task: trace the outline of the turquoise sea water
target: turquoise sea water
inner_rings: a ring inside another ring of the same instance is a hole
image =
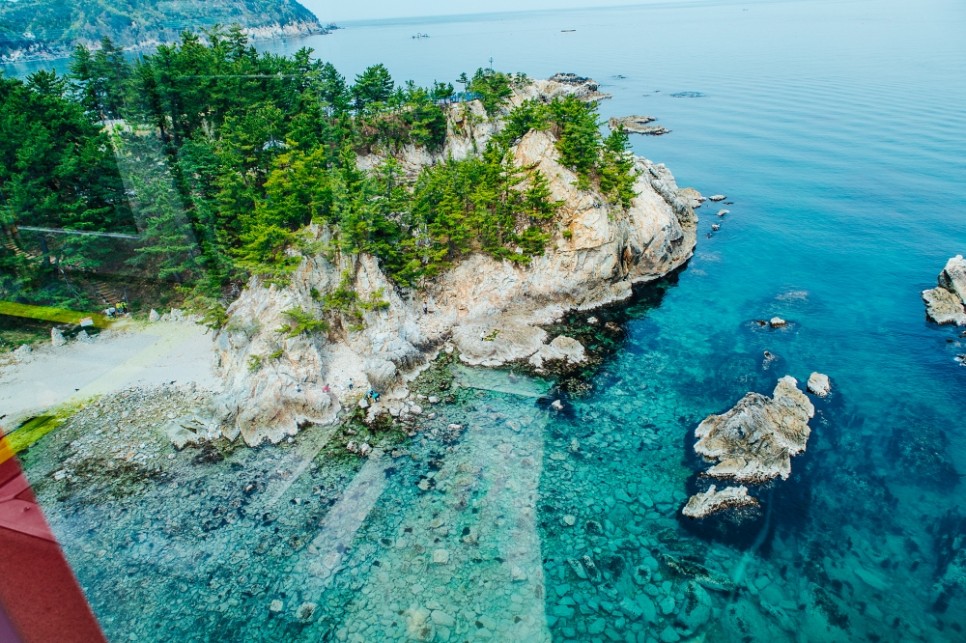
[[[603,115],[650,114],[673,133],[660,138],[634,138],[635,151],[672,168],[680,184],[725,194],[734,205],[702,207],[697,255],[680,275],[642,290],[637,300],[610,314],[625,325],[620,345],[590,381],[591,393],[568,399],[567,413],[556,414],[530,394],[552,385],[500,373],[462,372],[460,394],[402,448],[409,455],[334,462],[315,455],[328,435],[309,430],[289,446],[231,453],[224,462],[196,462],[187,450],[169,463],[166,481],[121,498],[93,493],[62,503],[38,477],[38,493],[96,612],[112,640],[547,640],[965,640],[966,619],[966,494],[957,472],[966,472],[966,370],[953,360],[966,346],[954,330],[926,323],[920,296],[952,254],[966,253],[966,6],[956,0],[723,2],[352,24],[332,35],[269,45],[283,53],[307,44],[349,76],[382,61],[398,79],[447,80],[487,65],[539,77],[566,70],[596,78],[614,98],[601,104]],[[677,514],[700,465],[691,453],[693,428],[710,413],[723,412],[749,390],[769,393],[782,374],[805,380],[813,369],[830,375],[834,394],[817,406],[808,453],[794,460],[792,478],[766,492],[764,518],[734,543],[686,528]],[[33,450],[26,464],[39,476],[50,471],[62,445],[52,442]],[[784,331],[762,331],[752,322],[777,314],[792,322]],[[718,207],[730,209],[719,233],[706,237]],[[761,356],[766,349],[778,357],[766,370]]]

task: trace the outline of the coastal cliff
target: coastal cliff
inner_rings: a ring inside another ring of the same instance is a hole
[[[588,309],[631,297],[632,285],[658,279],[684,264],[693,255],[697,218],[667,169],[642,158],[634,158],[636,196],[627,208],[615,205],[562,164],[552,132],[530,130],[509,148],[516,165],[541,171],[553,200],[559,203],[545,251],[521,264],[473,252],[417,290],[397,290],[373,256],[335,251],[299,255],[299,265],[283,286],[256,277],[228,310],[228,322],[218,336],[219,368],[227,386],[223,402],[228,438],[242,437],[249,445],[279,441],[296,433],[303,424],[332,421],[342,410],[370,403],[361,399],[370,388],[381,393],[369,412],[405,416],[423,412],[409,397],[405,382],[433,359],[440,348],[450,344],[467,364],[497,366],[541,356],[537,362],[581,353],[575,340],[552,338],[541,326],[558,321],[567,310]],[[482,105],[472,101],[449,106],[446,147],[435,155],[411,146],[398,153],[399,162],[410,172],[440,156],[470,155],[504,126],[500,115],[484,119]],[[599,99],[593,82],[535,81],[514,89],[509,105],[567,95]],[[316,246],[331,248],[331,231],[323,225],[309,228]],[[351,303],[334,310],[323,303],[338,293],[352,293]],[[357,160],[361,168],[376,166],[370,154]],[[305,319],[325,320],[305,325]]]
[[[185,30],[195,31],[219,25],[238,24],[245,35],[255,39],[297,36],[327,32],[313,13],[295,0],[219,0],[215,2],[186,2],[158,4],[140,1],[113,4],[97,0],[83,0],[72,2],[53,2],[49,0],[21,0],[15,2],[0,3],[0,64],[36,60],[64,58],[78,45],[97,49],[103,37],[109,36],[117,47],[128,50],[139,50],[178,40]]]

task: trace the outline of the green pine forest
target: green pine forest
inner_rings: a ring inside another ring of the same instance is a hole
[[[252,274],[280,281],[299,263],[298,253],[371,253],[399,289],[415,289],[469,253],[479,252],[523,265],[542,253],[555,228],[559,204],[551,199],[546,176],[513,162],[511,145],[533,128],[553,133],[562,162],[576,171],[584,187],[597,187],[615,206],[630,206],[635,178],[627,137],[621,129],[602,136],[596,105],[569,98],[548,103],[530,102],[510,111],[507,100],[514,84],[528,82],[524,76],[485,69],[428,87],[396,82],[383,65],[371,66],[349,83],[331,64],[313,59],[307,48],[287,57],[257,52],[238,27],[183,34],[181,40],[131,62],[107,39],[97,51],[77,47],[66,76],[42,70],[22,80],[0,77],[0,269],[0,300],[88,309],[104,306],[92,285],[109,275],[142,292],[145,306],[160,296],[213,312],[213,322]],[[505,128],[471,159],[443,161],[408,177],[391,154],[408,144],[441,151],[447,135],[446,103],[462,96],[480,100],[489,116],[504,118]],[[356,156],[377,150],[389,159],[369,172],[359,170]],[[325,244],[305,230],[311,223],[329,230]]]

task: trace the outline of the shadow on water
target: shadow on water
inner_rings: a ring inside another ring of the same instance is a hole
[[[588,359],[580,368],[550,373],[558,378],[557,388],[561,391],[571,395],[586,395],[609,383],[597,379],[600,369],[614,359],[626,345],[628,338],[628,325],[633,322],[638,326],[645,324],[648,313],[660,307],[667,292],[677,286],[682,272],[687,269],[686,265],[657,281],[633,286],[632,298],[587,311],[570,311],[557,323],[545,328],[551,336],[566,335],[579,341],[586,348]]]

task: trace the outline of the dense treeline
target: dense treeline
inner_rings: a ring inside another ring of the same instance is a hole
[[[132,64],[107,40],[96,53],[78,47],[67,78],[44,71],[21,81],[0,78],[0,146],[9,163],[0,169],[0,215],[6,246],[0,249],[0,297],[26,299],[69,295],[49,285],[87,271],[124,266],[179,284],[184,292],[216,302],[253,272],[280,279],[296,263],[289,249],[372,253],[399,286],[416,286],[471,251],[524,264],[544,250],[558,206],[551,198],[547,180],[537,170],[515,166],[510,146],[530,129],[553,130],[563,162],[575,170],[586,185],[596,185],[616,204],[629,205],[634,177],[626,137],[621,131],[602,139],[594,106],[574,99],[527,103],[506,115],[507,129],[471,159],[446,161],[423,170],[418,177],[407,176],[390,154],[408,144],[441,151],[447,138],[446,103],[468,95],[479,99],[491,116],[505,110],[513,85],[526,79],[483,68],[458,80],[467,92],[459,96],[448,82],[421,89],[410,82],[398,86],[383,65],[371,66],[349,84],[331,64],[316,60],[304,49],[289,57],[257,53],[238,28],[208,31],[203,39],[187,32],[177,45],[166,46]],[[128,253],[110,252],[104,236],[59,235],[56,249],[44,235],[42,251],[14,231],[18,225],[98,232],[136,232],[139,240]],[[317,248],[301,231],[310,223],[326,225],[333,233],[333,246]],[[357,156],[376,151],[389,159],[370,172],[359,170]]]

